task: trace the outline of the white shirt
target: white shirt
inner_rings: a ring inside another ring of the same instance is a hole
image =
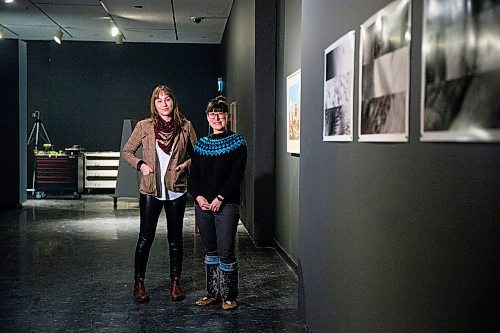
[[[160,165],[161,185],[162,186],[161,190],[162,196],[156,199],[163,200],[174,200],[182,196],[185,192],[173,192],[167,189],[165,183],[165,175],[167,171],[168,165],[171,158],[171,155],[165,153],[159,146],[158,141],[156,141],[156,150]],[[172,146],[172,151],[174,148]]]

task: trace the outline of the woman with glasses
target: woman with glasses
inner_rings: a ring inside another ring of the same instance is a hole
[[[171,89],[163,85],[159,85],[153,90],[150,102],[150,117],[137,123],[128,141],[122,151],[122,155],[127,162],[142,173],[140,185],[140,230],[135,252],[134,276],[135,280],[133,295],[135,300],[141,303],[149,301],[149,296],[145,289],[144,282],[149,253],[154,239],[159,216],[163,209],[166,213],[170,263],[170,298],[174,301],[182,300],[184,296],[179,281],[182,269],[183,253],[183,222],[186,200],[188,169],[191,163],[190,159],[196,139],[196,135],[192,125],[180,112],[177,100]],[[135,153],[142,146],[143,158],[139,159]]]
[[[207,295],[195,302],[200,307],[222,302],[222,310],[232,310],[237,308],[238,282],[238,262],[234,252],[237,227],[239,219],[240,185],[245,172],[247,153],[246,141],[244,137],[227,129],[229,114],[228,108],[223,98],[218,97],[209,102],[206,111],[206,118],[214,134],[202,138],[195,144],[192,159],[189,187],[189,191],[195,199],[195,212],[196,220],[205,250],[205,259]]]

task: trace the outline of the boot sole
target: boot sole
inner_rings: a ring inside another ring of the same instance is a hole
[[[206,300],[200,299],[198,300],[194,303],[198,306],[204,307],[205,306],[209,306],[215,304],[221,303],[223,301],[219,298],[211,298]]]
[[[138,299],[134,297],[134,300],[137,302],[143,304],[141,303],[146,303],[150,301],[150,298],[149,297],[142,299]]]
[[[184,294],[183,296],[177,297],[171,297],[171,300],[174,301],[180,301],[185,299],[185,298]]]
[[[230,311],[235,310],[239,307],[239,304],[235,303],[237,304],[227,304],[223,303],[222,308],[222,310],[226,311]]]

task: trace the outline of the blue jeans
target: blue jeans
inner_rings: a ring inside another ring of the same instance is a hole
[[[195,212],[196,220],[205,250],[206,256],[219,256],[220,263],[231,264],[237,261],[234,253],[236,232],[238,223],[240,217],[239,212],[239,206],[236,204],[226,204],[221,207],[219,212],[215,213],[211,211],[204,211],[197,205],[195,205]]]

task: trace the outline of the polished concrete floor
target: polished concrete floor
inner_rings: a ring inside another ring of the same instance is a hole
[[[232,312],[224,312],[216,305],[205,308],[196,307],[193,302],[204,294],[204,275],[202,246],[199,234],[194,232],[194,208],[187,207],[184,229],[185,250],[182,281],[186,299],[180,302],[171,302],[168,297],[168,249],[166,239],[166,223],[162,214],[150,257],[146,282],[151,299],[147,304],[136,304],[132,298],[133,276],[133,258],[139,223],[138,203],[134,200],[119,200],[115,209],[111,197],[104,195],[87,195],[80,200],[62,199],[29,200],[20,210],[0,211],[0,244],[1,268],[0,291],[0,332],[302,332],[297,306],[297,278],[275,250],[270,248],[255,248],[243,225],[238,228],[236,251],[240,262],[240,308]]]

